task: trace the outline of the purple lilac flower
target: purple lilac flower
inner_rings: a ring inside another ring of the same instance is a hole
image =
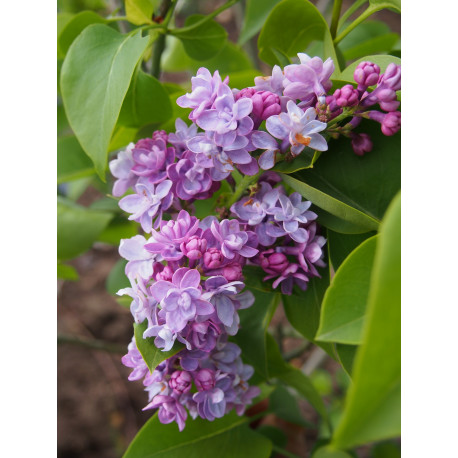
[[[194,322],[190,323],[182,330],[178,336],[178,340],[185,344],[188,350],[196,349],[206,352],[212,351],[216,344],[217,339],[222,332],[221,326],[209,320],[201,322]]]
[[[258,128],[262,121],[273,115],[278,115],[281,111],[281,104],[280,97],[275,93],[268,91],[258,91],[254,88],[245,88],[236,94],[235,99],[238,100],[242,98],[250,98],[253,104],[253,109],[250,115],[254,123],[254,129]]]
[[[169,382],[169,386],[173,390],[175,394],[180,395],[189,392],[192,386],[192,377],[190,373],[186,371],[177,370],[171,374]]]
[[[383,110],[390,112],[395,112],[401,103],[397,100],[397,96],[396,91],[400,90],[401,86],[401,66],[392,63],[388,65],[385,73],[380,76],[377,86],[371,93],[365,93],[360,106],[367,107],[378,103]]]
[[[284,73],[285,77],[283,81],[284,89],[283,94],[293,99],[299,99],[307,104],[311,104],[315,98],[324,95],[328,92],[332,85],[330,81],[330,77],[334,70],[334,63],[330,57],[324,62],[318,57],[311,58],[307,54],[299,53],[298,56],[301,63],[289,65],[284,68]]]
[[[182,153],[187,149],[186,142],[197,135],[197,125],[193,123],[188,127],[186,123],[180,118],[177,118],[175,122],[176,133],[170,133],[168,137],[168,142],[175,147],[177,157],[180,158]]]
[[[160,136],[156,140],[149,138],[139,140],[136,144],[132,152],[132,156],[135,164],[132,169],[133,173],[141,177],[148,177],[148,181],[155,184],[161,182],[167,178],[166,168],[175,161],[175,149],[172,147],[167,147],[165,141]]]
[[[187,241],[180,244],[180,248],[183,254],[191,260],[196,260],[201,258],[206,251],[207,245],[207,240],[197,236],[193,235]]]
[[[283,96],[283,85],[284,75],[282,70],[277,64],[273,68],[271,76],[260,76],[254,78],[255,86],[256,91],[268,91],[273,93],[279,96]]]
[[[134,147],[134,143],[130,143],[124,151],[119,152],[117,158],[109,162],[109,167],[112,175],[117,178],[113,186],[112,192],[114,196],[119,197],[123,195],[128,189],[136,184],[138,177],[133,173],[132,168],[135,165],[132,157],[132,151]]]
[[[198,156],[202,156],[186,150],[178,162],[170,165],[167,170],[168,177],[173,181],[172,192],[180,198],[184,200],[208,198],[208,192],[212,187],[213,181],[210,174],[210,169],[203,167],[198,161]]]
[[[172,282],[164,281],[155,282],[151,287],[151,295],[160,303],[161,309],[158,315],[164,317],[167,325],[172,332],[178,332],[184,329],[187,323],[200,315],[209,315],[214,312],[213,304],[201,299],[202,293],[200,285],[201,275],[196,269],[180,268],[174,274],[172,278]]]
[[[189,118],[195,122],[205,110],[207,110],[211,108],[217,96],[217,93],[221,85],[227,85],[228,78],[222,81],[218,71],[214,71],[213,77],[208,69],[202,67],[197,72],[196,76],[191,78],[192,88],[192,92],[184,95],[177,99],[177,103],[180,107],[187,108],[192,108],[193,110],[189,116]]]
[[[311,201],[302,201],[302,197],[299,193],[295,192],[288,197],[281,194],[279,197],[281,207],[275,207],[268,210],[267,213],[273,215],[276,222],[282,222],[282,227],[271,224],[266,227],[267,234],[273,237],[280,237],[287,234],[294,240],[300,243],[308,241],[308,234],[304,228],[299,227],[299,223],[306,223],[317,218],[317,215],[313,212],[307,210],[311,205]]]
[[[120,239],[119,253],[122,257],[129,261],[126,266],[125,271],[126,275],[135,277],[139,275],[144,279],[149,279],[153,274],[153,265],[158,256],[149,252],[144,247],[148,242],[143,235],[137,235],[129,239]]]
[[[164,180],[155,187],[153,183],[138,183],[135,187],[136,194],[132,194],[125,197],[119,201],[120,208],[128,213],[133,213],[128,219],[136,221],[140,223],[144,231],[148,233],[151,232],[153,225],[153,219],[156,218],[154,227],[158,227],[162,219],[162,212],[166,210],[171,206],[173,198],[173,194],[169,192],[173,183],[169,180]]]
[[[380,71],[380,66],[371,62],[365,61],[360,63],[359,63],[354,72],[354,79],[358,84],[358,88],[357,88],[360,92],[364,92],[368,87],[377,84],[379,79]]]
[[[204,233],[204,237],[208,238],[209,245],[216,244],[220,245],[221,253],[228,259],[233,259],[236,254],[249,258],[257,254],[258,250],[256,249],[257,243],[256,237],[254,233],[250,231],[245,231],[241,230],[239,221],[226,219],[218,223],[213,221],[210,228],[211,234],[207,229]]]
[[[142,356],[138,350],[136,344],[134,336],[128,346],[128,353],[123,356],[121,360],[124,366],[128,367],[133,368],[133,370],[128,377],[129,381],[142,379],[149,373],[149,369],[144,361]]]
[[[184,430],[187,413],[184,407],[174,398],[170,396],[158,395],[142,410],[154,409],[158,408],[158,417],[161,423],[166,424],[176,421],[178,425],[180,431]]]
[[[271,116],[266,122],[266,127],[270,134],[277,138],[284,140],[288,139],[291,146],[291,153],[296,156],[307,146],[318,151],[326,151],[328,147],[325,139],[318,133],[326,128],[326,124],[316,120],[316,111],[312,108],[307,109],[305,113],[292,101],[287,102],[287,113],[282,113],[276,116]]]
[[[165,260],[170,261],[175,261],[182,258],[183,254],[180,248],[181,243],[186,242],[198,231],[199,221],[195,216],[191,217],[186,211],[182,210],[179,213],[175,221],[171,220],[166,222],[161,222],[159,232],[153,232],[152,235],[154,242],[145,245],[145,249],[152,253],[160,253]]]
[[[251,136],[251,140],[253,144],[256,148],[266,150],[259,156],[258,161],[259,167],[263,170],[268,170],[274,167],[276,160],[276,155],[280,152],[280,148],[277,141],[271,136],[267,132],[261,131],[254,131]]]

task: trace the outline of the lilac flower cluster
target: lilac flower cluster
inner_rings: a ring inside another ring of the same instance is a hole
[[[159,408],[159,418],[164,424],[175,420],[182,431],[188,411],[193,418],[197,416],[210,420],[221,417],[234,407],[240,415],[259,391],[256,387],[249,387],[247,382],[253,373],[251,366],[244,365],[240,357],[240,347],[226,340],[228,336],[236,334],[239,326],[238,310],[251,306],[255,300],[252,293],[244,290],[242,270],[248,259],[259,254],[257,236],[237,220],[219,220],[210,216],[201,221],[182,209],[175,219],[160,222],[159,229],[153,232],[148,240],[140,234],[120,242],[120,254],[127,260],[126,273],[132,286],[119,291],[119,295],[127,295],[132,298],[131,311],[136,323],[148,323],[142,338],[154,338],[154,344],[165,352],[171,350],[177,340],[184,345],[184,349],[161,364],[151,375],[133,340],[122,363],[134,369],[129,379],[136,380],[142,379],[151,400],[145,409]]]
[[[317,215],[309,209],[311,202],[302,200],[301,196],[296,192],[287,197],[284,188],[280,185],[274,187],[267,181],[262,181],[259,185],[257,191],[251,195],[243,198],[231,207],[231,211],[241,220],[246,222],[249,228],[253,230],[257,236],[259,244],[259,253],[249,260],[254,264],[259,265],[267,274],[263,281],[274,279],[272,287],[276,288],[279,284],[283,294],[291,294],[295,283],[305,291],[308,281],[313,277],[320,276],[316,268],[326,266],[323,260],[324,254],[322,248],[326,241],[324,237],[317,234],[318,227],[315,221]]]

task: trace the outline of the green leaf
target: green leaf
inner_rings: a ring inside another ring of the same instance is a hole
[[[126,288],[131,286],[128,278],[125,273],[125,268],[128,261],[121,259],[116,262],[116,263],[111,270],[106,280],[106,289],[110,294],[115,295],[121,289]]]
[[[303,152],[298,156],[289,162],[285,161],[282,161],[276,164],[272,170],[278,172],[289,174],[305,169],[313,167],[315,154],[316,152],[309,148],[305,148]]]
[[[335,346],[335,350],[339,361],[346,373],[351,377],[353,365],[354,360],[358,346],[353,345],[349,345],[337,343]]]
[[[299,180],[288,175],[282,174],[283,181],[304,197],[309,200],[314,204],[335,216],[342,219],[363,230],[376,230],[379,224],[378,220],[347,204]]]
[[[336,271],[351,252],[363,242],[367,239],[376,234],[372,232],[361,234],[343,234],[328,230],[327,233],[328,249],[333,269]]]
[[[138,234],[138,230],[139,228],[136,222],[127,220],[123,215],[116,215],[113,219],[108,225],[102,232],[99,236],[97,240],[118,247],[121,239],[125,239],[130,238]]]
[[[73,266],[67,264],[63,264],[58,262],[57,265],[57,278],[65,280],[76,281],[78,280],[79,276],[78,277],[78,273],[76,270]]]
[[[357,247],[342,264],[337,271],[324,297],[321,313],[320,324],[315,338],[320,341],[335,342],[350,344],[361,344],[363,324],[364,322],[372,268],[378,236],[373,236]]]
[[[99,235],[113,217],[112,213],[96,211],[80,206],[65,198],[58,197],[57,208],[57,257],[61,260],[70,259],[80,254],[90,248]]]
[[[58,49],[63,58],[66,55],[72,43],[83,30],[90,25],[98,23],[103,24],[107,22],[106,20],[97,14],[91,11],[83,11],[71,17],[73,18],[69,21],[68,21],[61,31],[58,37]]]
[[[242,349],[243,360],[254,367],[258,380],[268,380],[269,374],[267,364],[266,335],[267,328],[278,304],[280,297],[279,293],[267,293],[250,289],[255,297],[255,302],[251,307],[239,311],[240,321],[240,327],[238,333],[232,338]]]
[[[289,57],[295,57],[298,52],[304,52],[307,47],[313,40],[325,41],[325,57],[332,57],[336,65],[336,73],[339,73],[337,59],[327,23],[317,8],[307,0],[283,0],[273,8],[262,29],[258,40],[259,56],[263,61],[271,65],[281,65],[280,61],[273,50],[274,49]]]
[[[130,142],[134,141],[135,135],[138,129],[134,128],[126,127],[118,124],[116,127],[109,144],[108,149],[109,152],[114,151],[125,148]]]
[[[265,271],[260,267],[252,265],[248,265],[243,267],[244,278],[244,282],[246,286],[252,290],[256,290],[262,292],[266,292],[270,293],[275,292],[272,287],[272,282],[263,280],[267,275]]]
[[[396,444],[388,442],[380,443],[375,445],[371,451],[371,458],[401,458],[401,450]]]
[[[71,20],[74,16],[74,15],[70,13],[63,12],[57,14],[57,40],[62,31],[65,27]],[[57,55],[58,59],[61,59],[65,56],[61,50],[59,46],[59,42],[57,42]]]
[[[239,44],[242,45],[259,32],[264,24],[272,9],[281,0],[247,0],[244,15],[244,20],[238,41]]]
[[[293,388],[309,402],[326,421],[328,417],[325,406],[321,397],[308,377],[302,372],[291,365],[286,363],[283,359],[275,339],[267,332],[266,337],[267,358],[269,375],[280,380],[289,386]]]
[[[57,139],[57,184],[93,175],[95,172],[92,162],[84,152],[75,136],[68,136]]]
[[[107,152],[111,137],[125,96],[128,90],[133,73],[148,44],[148,37],[142,38],[140,31],[132,35],[122,35],[104,24],[93,24],[86,28],[76,39],[70,47],[63,65],[61,75],[61,90],[65,108],[69,122],[82,147],[94,163],[98,174],[104,181],[107,162]]]
[[[248,427],[247,423],[248,419],[244,417],[238,417],[234,411],[224,417],[210,422],[199,417],[194,420],[188,418],[185,429],[179,433],[176,424],[163,424],[159,422],[157,415],[148,420],[131,443],[123,458],[175,458],[179,456],[191,458],[193,457],[210,456],[225,458],[243,457],[264,458],[270,457],[272,445],[268,439]]]
[[[322,278],[315,277],[310,280],[306,292],[295,288],[292,295],[283,295],[282,300],[285,313],[291,325],[308,340],[322,347],[326,352],[334,357],[334,353],[331,345],[327,343],[315,342],[315,335],[319,325],[321,305],[325,293],[330,283],[330,279],[329,268],[319,270]]]
[[[153,23],[152,19],[155,8],[158,6],[159,2],[158,0],[125,0],[125,9],[127,18],[129,22],[136,25],[151,24]]]
[[[353,47],[349,49],[343,53],[345,60],[353,60],[369,54],[385,53],[391,51],[398,41],[400,36],[396,33],[388,33],[367,40],[360,44]]]
[[[184,348],[184,345],[176,341],[173,347],[170,351],[163,351],[154,344],[155,337],[151,337],[143,338],[143,334],[148,326],[147,319],[140,324],[134,323],[134,334],[137,347],[150,371],[152,373],[157,366],[163,361],[173,356]]]
[[[288,439],[284,431],[276,427],[270,425],[264,424],[259,425],[261,426],[256,427],[256,432],[266,437],[276,446],[283,448],[287,446]]]
[[[401,0],[369,0],[370,5],[377,8],[377,10],[380,10],[386,8],[392,8],[398,11],[399,12],[401,12]]]
[[[377,230],[379,223],[392,199],[400,188],[401,181],[400,166],[401,159],[400,146],[400,132],[393,136],[387,137],[381,133],[379,124],[368,120],[361,123],[361,131],[369,134],[373,142],[373,150],[362,158],[354,154],[349,139],[343,138],[330,142],[330,151],[323,153],[311,169],[302,170],[291,177],[283,174],[284,180],[288,185],[294,178],[304,183],[295,181],[291,186],[319,207],[339,218],[366,229],[366,231]]]
[[[367,233],[367,228],[359,226],[343,219],[339,218],[324,210],[316,207],[314,211],[317,213],[320,225],[325,227],[329,230],[343,234],[358,234]]]
[[[132,80],[130,86],[125,98],[119,115],[118,124],[130,127],[139,127],[151,123],[161,123],[166,121],[172,117],[172,108],[169,95],[164,87],[156,78],[139,70]]]
[[[354,80],[353,77],[354,71],[359,63],[365,61],[369,61],[379,65],[381,73],[384,73],[387,67],[391,62],[397,65],[401,65],[401,59],[391,55],[368,55],[360,59],[359,59],[351,64],[340,74],[339,79],[345,81],[350,82],[354,84]]]
[[[302,415],[296,398],[280,383],[277,386],[270,396],[269,403],[269,410],[277,416],[277,417],[292,423],[306,427],[312,426],[305,420]]]
[[[223,26],[213,20],[209,20],[203,24],[189,30],[173,29],[169,32],[181,40],[188,56],[196,60],[206,60],[211,58],[219,52],[227,41],[227,33]],[[188,17],[185,22],[185,27],[191,26],[206,17],[200,14],[196,14]]]
[[[381,228],[373,269],[369,294],[367,315],[362,344],[355,359],[353,374],[353,383],[348,392],[343,417],[335,433],[332,443],[338,448],[349,448],[372,441],[385,439],[398,436],[400,431],[401,334],[400,324],[401,312],[401,202],[399,193],[386,212]]]

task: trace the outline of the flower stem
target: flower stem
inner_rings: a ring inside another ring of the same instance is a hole
[[[123,354],[127,351],[123,346],[113,343],[102,341],[100,340],[88,339],[80,337],[67,335],[57,335],[57,344],[70,344],[78,346],[92,349],[105,351],[118,354]]]
[[[334,0],[334,2],[332,14],[332,19],[330,29],[331,35],[333,39],[336,37],[337,30],[342,4],[342,0]]]
[[[244,176],[240,183],[236,187],[234,192],[231,196],[226,203],[227,208],[230,208],[234,203],[238,201],[248,187],[258,181],[259,177],[264,173],[264,170],[260,170],[258,173],[252,176]]]

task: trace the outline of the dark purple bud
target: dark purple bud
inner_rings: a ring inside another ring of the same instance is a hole
[[[208,249],[204,254],[203,258],[204,262],[204,265],[206,269],[214,269],[219,268],[224,260],[224,257],[219,249],[215,248],[212,248]]]
[[[181,242],[180,248],[183,254],[192,260],[196,260],[201,258],[205,252],[207,247],[207,241],[197,236],[192,235],[187,242]]]
[[[289,266],[289,262],[286,256],[282,253],[277,253],[272,250],[268,250],[265,252],[260,254],[261,267],[269,274],[280,274]]]
[[[196,374],[194,376],[195,385],[199,391],[205,391],[214,388],[215,384],[215,375],[213,371],[209,369],[202,369]]]
[[[393,112],[390,112],[386,114],[381,124],[381,129],[383,134],[387,136],[391,136],[398,132],[401,126],[401,114],[398,110]]]
[[[361,156],[362,156],[366,153],[371,151],[373,147],[373,144],[370,138],[370,136],[364,133],[359,134],[353,134],[351,143],[355,154]]]
[[[166,131],[164,130],[160,130],[153,132],[152,136],[153,140],[156,140],[161,139],[165,142],[169,141],[168,140],[168,135]]]
[[[349,107],[357,105],[359,101],[359,95],[357,90],[351,85],[346,85],[341,88],[336,90],[333,95],[335,99],[336,104],[340,107]]]
[[[375,85],[378,82],[380,73],[380,68],[378,65],[371,62],[366,61],[359,63],[354,72],[354,79],[358,84],[358,89],[365,90],[367,87]]]
[[[223,268],[223,275],[229,282],[234,281],[240,280],[242,277],[242,268],[240,264],[238,263],[233,263]]]
[[[179,370],[172,373],[169,382],[170,387],[175,393],[179,395],[186,392],[190,391],[192,384],[192,375],[188,372]]]

